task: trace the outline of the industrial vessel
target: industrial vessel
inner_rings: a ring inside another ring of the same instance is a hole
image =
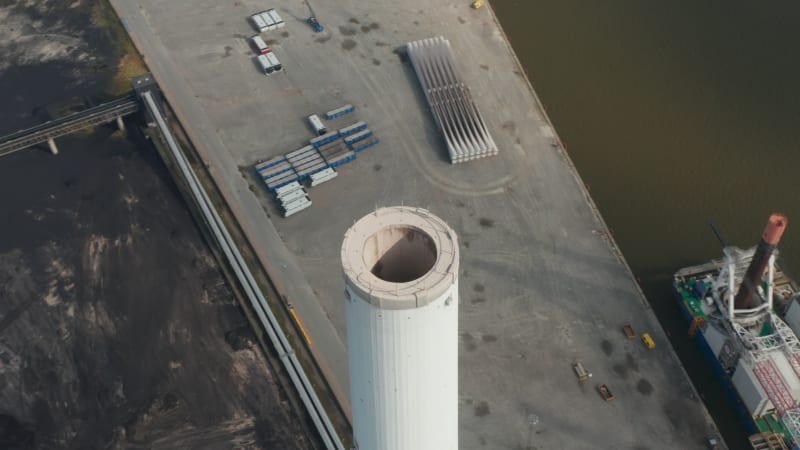
[[[800,307],[796,283],[785,274],[777,263],[777,246],[789,221],[784,214],[771,214],[758,246],[745,250],[723,244],[723,258],[701,265],[682,269],[674,274],[673,288],[682,311],[689,322],[689,334],[704,352],[750,435],[750,442],[754,449],[800,449],[800,339]]]

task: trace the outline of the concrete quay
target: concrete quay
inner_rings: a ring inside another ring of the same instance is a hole
[[[326,31],[315,34],[303,20],[310,14],[301,1],[217,3],[210,0],[179,2],[110,0],[122,20],[280,292],[293,305],[311,341],[310,348],[346,411],[350,412],[340,247],[345,229],[377,206],[406,204],[428,208],[454,228],[461,239],[459,393],[460,449],[568,448],[573,449],[700,449],[715,428],[625,264],[620,258],[577,173],[564,152],[489,7],[472,11],[468,1],[438,0],[318,2],[313,6]],[[349,103],[357,106],[355,113],[330,124],[336,128],[357,120],[365,120],[382,142],[339,170],[337,179],[310,190],[313,207],[284,220],[252,169],[254,162],[302,147],[312,135],[303,117]],[[396,49],[411,41],[440,35],[450,39],[460,70],[500,150],[500,156],[452,166],[410,64]],[[248,38],[255,33],[246,17],[269,6],[278,9],[288,26],[263,34],[286,69],[267,78],[256,67]],[[648,351],[639,340],[627,340],[620,327],[626,322],[653,335],[657,348]],[[594,375],[587,382],[579,383],[571,368],[578,360]],[[617,399],[607,403],[598,395],[596,384],[606,382]]]

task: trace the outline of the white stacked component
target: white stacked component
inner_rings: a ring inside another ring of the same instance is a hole
[[[282,196],[292,192],[296,190],[301,190],[302,186],[299,182],[295,181],[274,190],[275,194],[279,198]]]
[[[297,182],[293,182],[275,190],[277,199],[280,204],[284,214],[284,217],[288,217],[311,206],[312,203],[303,187]]]
[[[468,87],[462,82],[455,65],[453,53],[448,40],[442,37],[438,37],[407,43],[408,54],[420,82],[437,123],[445,138],[451,162],[455,164],[498,154],[497,147],[487,129],[485,123],[470,94]]]
[[[290,192],[282,196],[278,197],[281,204],[284,207],[289,204],[302,197],[306,197],[306,191],[302,188]]]
[[[311,183],[311,187],[315,187],[336,177],[338,174],[334,169],[329,167],[319,172],[310,175]]]
[[[458,276],[459,256],[456,234],[446,223],[426,210],[407,207],[380,208],[356,222],[345,234],[341,255],[345,278],[347,332],[354,439],[354,448],[386,450],[458,450]]]

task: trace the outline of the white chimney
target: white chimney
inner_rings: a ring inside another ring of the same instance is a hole
[[[345,277],[347,332],[355,449],[360,450],[458,450],[458,269],[459,257],[456,234],[446,223],[426,210],[408,207],[387,207],[363,217],[346,232],[342,248],[342,261]]]

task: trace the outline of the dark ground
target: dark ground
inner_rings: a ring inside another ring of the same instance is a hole
[[[92,132],[58,139],[59,156],[40,149],[30,149],[0,158],[0,317],[0,448],[311,448],[300,419],[294,414],[255,341],[245,318],[157,154],[137,132],[127,135],[108,125]],[[0,43],[0,56],[13,65],[0,67],[0,98],[10,100],[0,104],[0,135],[40,122],[53,111],[102,98],[113,72],[115,56],[111,47],[93,47],[89,35],[95,34],[79,20],[49,26],[68,36],[76,49],[32,63],[16,57],[43,31],[35,27],[36,14],[0,0],[0,28],[0,37],[8,36],[10,26],[18,38]],[[93,54],[92,59],[76,57],[75,51]],[[80,2],[78,8],[90,8],[93,2]]]

